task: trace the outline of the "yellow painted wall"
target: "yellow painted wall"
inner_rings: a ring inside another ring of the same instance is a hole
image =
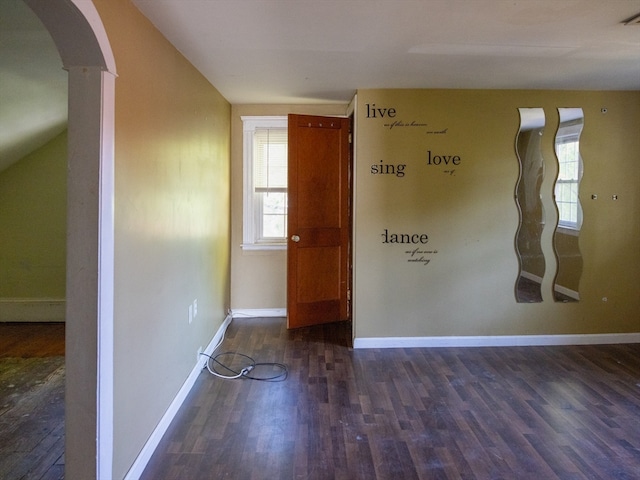
[[[153,26],[128,0],[94,0],[114,53],[118,75],[115,88],[115,213],[114,453],[113,479],[123,478],[196,363],[198,347],[206,347],[223,322],[229,307],[230,149],[230,104]],[[188,308],[197,298],[197,315],[189,325]]]
[[[286,115],[290,113],[331,116],[345,116],[348,104],[326,105],[284,105],[233,105],[232,110],[232,233],[231,242],[232,249],[231,272],[231,304],[233,309],[282,309],[286,307],[286,250],[241,250],[243,236],[243,133],[242,116],[271,116]]]
[[[575,334],[640,332],[640,135],[640,92],[606,92],[459,90],[359,90],[357,99],[355,231],[355,337],[402,337]],[[513,144],[519,125],[518,107],[544,107],[547,125],[542,141],[547,173],[541,188],[547,221],[541,238],[547,266],[543,282],[543,302],[538,304],[517,304],[513,290],[519,269],[513,245],[519,217],[514,201],[514,190],[519,170]],[[558,125],[557,107],[583,107],[586,122],[580,139],[584,170],[581,191],[584,219],[579,241],[584,263],[580,289],[581,300],[576,303],[555,303],[551,292],[556,266],[551,235],[558,216],[552,202],[553,183],[557,171],[552,145]],[[427,245],[383,244],[385,230],[389,233],[428,234]],[[403,176],[371,174],[371,166],[381,164],[406,165]],[[459,165],[427,165],[428,151],[440,156],[460,157]],[[591,200],[591,194],[598,194],[598,200]]]
[[[67,136],[65,131],[46,144],[0,173],[0,298],[27,299],[52,299],[65,300],[66,248],[66,192]]]

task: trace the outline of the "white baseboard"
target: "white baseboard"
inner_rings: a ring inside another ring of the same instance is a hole
[[[156,427],[125,477],[124,480],[138,480],[141,476],[148,463],[175,416],[189,393],[206,364],[206,357],[202,356],[196,363],[193,369],[167,410]],[[205,349],[204,353],[211,355],[219,342],[223,337],[226,330],[232,320],[232,316],[228,314],[218,330]]]
[[[579,300],[579,293],[566,287],[561,286],[559,285],[555,285],[554,290],[558,293],[562,294],[576,300]],[[532,281],[541,285],[543,280],[542,278],[529,272],[523,271],[520,274],[522,277]]]
[[[0,322],[65,322],[66,299],[62,298],[0,298]]]
[[[412,348],[435,347],[471,347],[494,346],[536,346],[569,345],[610,344],[635,343],[640,343],[640,333],[619,333],[615,334],[537,335],[511,336],[459,336],[437,337],[363,337],[354,339],[354,349],[377,348]]]
[[[542,284],[543,279],[539,276],[529,272],[525,271],[520,271],[520,276],[527,279],[539,284]]]
[[[575,300],[579,300],[579,294],[578,292],[562,286],[558,285],[556,285],[554,289],[556,292],[562,294],[571,298]]]
[[[270,308],[266,309],[231,309],[231,316],[234,318],[249,318],[272,317],[286,317],[287,313],[285,308]]]

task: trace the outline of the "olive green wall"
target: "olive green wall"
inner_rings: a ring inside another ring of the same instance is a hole
[[[508,91],[486,90],[358,90],[357,99],[355,222],[355,316],[355,338],[580,334],[640,332],[640,134],[640,92]],[[513,197],[519,168],[513,145],[519,125],[518,107],[543,107],[547,120],[542,145],[547,171],[541,188],[546,218],[542,241],[547,266],[543,282],[543,303],[519,305],[514,299],[514,285],[519,271],[513,243],[518,224],[518,213]],[[579,290],[581,301],[574,303],[554,303],[552,295],[552,282],[556,267],[551,234],[558,217],[551,199],[556,172],[553,141],[558,125],[557,107],[583,107],[586,121],[580,142],[585,171],[580,190],[585,220],[579,238],[584,264]],[[428,234],[427,244],[391,244],[392,234]],[[404,176],[372,174],[372,165],[406,165]],[[427,165],[428,153],[449,158],[449,165]],[[457,155],[459,165],[450,164]]]
[[[3,299],[53,299],[63,301],[65,297],[66,245],[66,189],[67,135],[65,131],[38,149],[0,173],[0,304]]]
[[[113,50],[118,75],[115,86],[115,265],[114,346],[114,400],[113,479],[122,479],[196,364],[198,348],[207,346],[224,320],[229,307],[230,151],[230,104],[154,27],[128,0],[94,0]],[[197,316],[189,324],[189,307],[197,298]]]

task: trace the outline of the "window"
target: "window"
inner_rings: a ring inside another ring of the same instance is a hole
[[[244,145],[244,214],[243,249],[253,249],[285,248],[287,235],[287,134],[287,117],[242,117]]]
[[[581,125],[570,125],[560,129],[556,138],[556,153],[559,164],[559,172],[555,187],[555,198],[559,216],[559,227],[572,230],[579,230],[582,222],[582,214],[579,203],[579,184],[582,173],[582,164],[579,149],[579,140]]]

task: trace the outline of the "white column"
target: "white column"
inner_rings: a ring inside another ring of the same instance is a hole
[[[114,76],[99,67],[70,67],[69,72],[68,189],[67,234],[66,393],[66,416],[65,479],[111,479],[113,444],[113,173]]]

